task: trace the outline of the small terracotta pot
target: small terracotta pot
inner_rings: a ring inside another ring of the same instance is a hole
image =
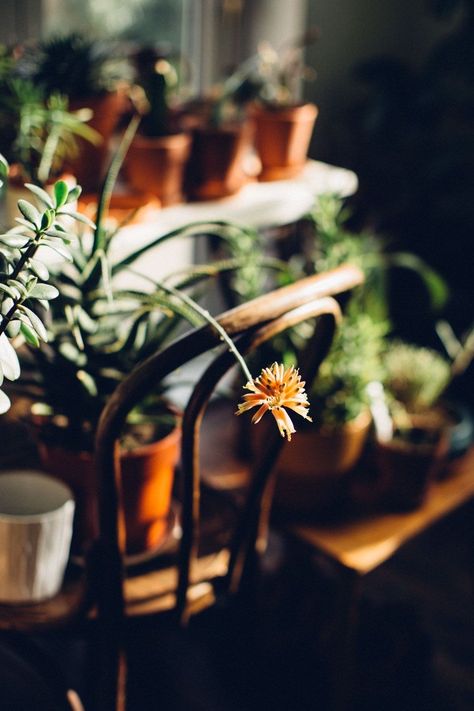
[[[192,149],[187,179],[187,192],[191,198],[202,200],[225,197],[236,193],[247,182],[248,177],[245,171],[245,159],[251,147],[251,126],[245,122],[240,124],[215,128],[211,127],[194,127]]]
[[[183,188],[185,169],[191,150],[191,136],[185,133],[153,138],[139,135],[135,136],[127,154],[124,164],[124,172],[131,186],[139,191],[151,193],[158,197],[164,206],[181,202],[183,198]]]
[[[109,144],[123,110],[124,100],[122,93],[116,91],[97,96],[85,97],[80,100],[71,100],[69,106],[70,110],[74,111],[84,108],[92,109],[93,115],[87,125],[96,130],[102,137],[102,142],[96,145],[79,137],[76,140],[79,152],[78,156],[68,162],[68,169],[76,176],[78,184],[82,186],[84,192],[93,192],[98,189],[104,174],[109,153]]]
[[[308,149],[318,112],[317,108],[314,104],[308,103],[303,105],[271,109],[259,106],[252,107],[251,115],[255,128],[254,140],[256,149],[261,161],[262,167],[258,180],[267,181],[285,179],[293,177],[301,171],[306,162]]]
[[[371,417],[369,411],[363,411],[356,419],[339,426],[323,426],[318,429],[312,428],[294,433],[291,443],[282,448],[276,467],[276,477],[274,499],[276,506],[283,511],[293,513],[308,513],[325,509],[332,505],[340,495],[346,476],[353,468],[361,456],[371,424]]]
[[[446,464],[449,446],[449,433],[447,429],[441,429],[437,431],[428,428],[429,440],[413,442],[396,436],[388,442],[376,442],[374,454],[378,475],[375,487],[378,501],[382,506],[391,510],[410,510],[418,508],[424,501],[431,481],[440,476]],[[417,421],[417,430],[422,433],[422,423]]]
[[[121,453],[122,495],[126,533],[126,552],[132,554],[152,550],[158,546],[167,532],[175,467],[179,457],[181,434],[181,427],[176,427],[172,432],[159,441]],[[82,552],[85,544],[97,535],[97,485],[92,454],[88,452],[76,452],[50,445],[40,441],[38,446],[42,464],[46,471],[56,476],[69,485],[75,496],[77,513],[75,517],[72,550],[76,553]]]

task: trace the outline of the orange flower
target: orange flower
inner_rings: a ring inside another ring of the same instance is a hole
[[[285,369],[283,365],[275,362],[272,366],[263,369],[259,377],[247,383],[244,388],[251,391],[250,394],[245,394],[243,403],[239,404],[236,414],[240,414],[254,407],[259,407],[258,411],[252,417],[252,423],[258,423],[267,411],[272,412],[278,426],[281,435],[291,441],[291,434],[296,431],[292,422],[285,408],[289,408],[307,420],[312,421],[308,414],[309,403],[304,388],[305,382],[301,380],[298,369],[291,366]]]

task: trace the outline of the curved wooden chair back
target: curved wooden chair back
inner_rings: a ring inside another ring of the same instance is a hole
[[[218,334],[211,326],[204,326],[186,334],[136,367],[120,385],[110,399],[102,415],[96,437],[96,462],[99,491],[100,536],[97,551],[102,562],[98,584],[98,617],[103,630],[104,660],[107,667],[103,681],[103,708],[115,708],[121,639],[121,627],[125,612],[123,559],[125,548],[125,534],[120,507],[120,479],[119,438],[128,413],[160,381],[192,359],[223,344]],[[250,353],[267,340],[302,321],[318,317],[315,333],[301,366],[303,378],[311,381],[329,348],[340,312],[335,296],[343,295],[363,281],[363,275],[357,267],[345,266],[324,274],[309,277],[289,286],[274,291],[222,314],[216,319],[234,340],[243,354]],[[235,356],[224,349],[212,362],[194,388],[183,417],[182,456],[183,497],[182,506],[182,535],[179,546],[178,577],[174,611],[177,623],[185,623],[193,611],[188,594],[190,586],[190,571],[196,555],[199,525],[200,471],[200,426],[207,404],[219,380],[235,363]],[[264,509],[262,505],[271,471],[283,441],[276,428],[260,457],[252,476],[231,542],[227,572],[220,580],[220,588],[233,594],[239,590],[248,557],[255,548]],[[123,698],[119,693],[117,708],[122,708]]]

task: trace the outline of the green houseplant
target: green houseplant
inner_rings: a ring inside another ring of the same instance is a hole
[[[303,231],[303,242],[299,244],[289,261],[294,276],[322,272],[346,263],[356,264],[364,273],[366,282],[355,290],[345,308],[346,315],[340,325],[331,352],[323,363],[316,383],[308,388],[316,405],[315,425],[306,425],[295,439],[303,440],[299,459],[297,445],[289,452],[282,451],[279,462],[279,476],[276,486],[276,500],[283,509],[314,510],[331,505],[349,480],[345,476],[354,466],[361,454],[370,429],[370,394],[368,388],[372,382],[380,383],[383,373],[383,356],[390,327],[390,311],[387,299],[387,278],[393,265],[414,270],[423,281],[435,305],[442,304],[446,292],[443,281],[425,264],[412,255],[404,253],[388,253],[381,239],[368,232],[351,232],[347,226],[348,213],[341,198],[328,194],[320,197],[309,216],[308,231]],[[306,325],[275,344],[279,360],[292,360],[303,351],[311,335],[311,331]]]
[[[58,92],[49,93],[42,87],[36,85],[23,72],[20,59],[4,47],[1,51],[0,72],[0,149],[10,164],[9,178],[11,182],[21,185],[25,182],[35,183],[44,187],[47,183],[58,179],[64,171],[66,162],[77,154],[77,140],[98,141],[98,136],[86,123],[92,114],[89,110],[71,111],[66,97]]]
[[[60,294],[49,282],[50,274],[42,255],[37,253],[40,248],[53,251],[64,259],[70,260],[69,247],[72,241],[71,231],[65,227],[64,220],[81,220],[82,216],[72,211],[69,206],[78,198],[81,189],[77,186],[71,189],[62,181],[57,181],[52,197],[41,188],[31,184],[27,185],[31,195],[42,201],[43,209],[39,211],[32,203],[19,199],[18,206],[19,215],[16,219],[18,224],[0,236],[0,385],[4,378],[13,381],[20,377],[20,365],[15,349],[22,340],[36,348],[43,342],[47,342],[47,332],[43,316],[37,315],[38,308],[44,312],[49,308],[49,302]],[[10,401],[7,395],[0,389],[0,410],[2,414],[10,408]],[[0,156],[2,182],[8,173],[8,163]]]
[[[124,100],[121,85],[129,80],[130,72],[127,60],[119,54],[118,49],[113,43],[88,37],[77,32],[51,37],[25,51],[23,59],[23,72],[29,76],[32,82],[48,93],[59,93],[68,97],[71,110],[87,108],[93,112],[88,124],[103,138],[97,146],[81,141],[79,155],[71,164],[70,168],[85,191],[93,191],[97,189],[104,171],[108,154],[109,143],[123,109]]]
[[[131,186],[142,193],[152,193],[158,197],[164,206],[182,201],[185,171],[191,148],[191,135],[180,128],[176,112],[173,108],[178,89],[179,78],[177,70],[171,60],[165,57],[161,57],[151,48],[144,48],[136,55],[137,75],[137,83],[130,93],[136,109],[143,115],[139,131],[132,142],[124,163],[124,171]]]
[[[37,429],[44,466],[58,476],[70,475],[69,484],[75,492],[79,510],[83,511],[82,526],[77,532],[76,546],[93,536],[95,517],[94,481],[91,452],[96,425],[104,404],[123,377],[138,362],[169,341],[187,322],[196,325],[210,320],[211,316],[196,301],[206,282],[223,271],[233,271],[255,259],[253,252],[243,250],[245,230],[223,223],[190,225],[160,236],[118,261],[112,261],[110,251],[118,230],[107,230],[105,219],[114,182],[124,156],[132,140],[139,121],[137,116],[131,122],[105,181],[92,234],[89,225],[72,252],[72,262],[67,268],[51,274],[60,293],[51,312],[48,343],[44,348],[26,353],[23,362],[22,390],[35,401],[32,420]],[[134,412],[123,448],[139,437],[142,443],[138,450],[122,454],[123,483],[128,517],[127,533],[129,553],[153,548],[161,541],[167,529],[172,485],[180,431],[175,430],[176,419],[160,391],[151,393],[141,410]],[[218,264],[198,265],[181,271],[175,264],[169,276],[157,282],[132,274],[133,284],[129,289],[117,285],[117,279],[132,270],[138,259],[176,236],[194,236],[211,233],[230,247],[231,255]],[[161,441],[172,446],[172,452],[154,454],[155,462],[140,475],[132,469],[132,462],[149,453],[148,434],[157,435],[155,424],[171,424],[174,430]],[[156,464],[167,458],[166,473],[155,483]],[[150,512],[150,501],[157,503],[157,510]],[[147,435],[145,439],[142,423],[146,423]],[[134,488],[141,481],[140,493]]]
[[[247,116],[246,107],[257,94],[259,85],[249,78],[249,71],[255,62],[253,57],[211,88],[210,92],[201,101],[194,104],[190,103],[185,110],[191,123],[193,140],[192,151],[188,167],[187,190],[191,197],[199,199],[213,199],[235,194],[256,172],[248,166],[248,157],[251,153],[252,135],[252,128]]]
[[[309,145],[318,113],[318,109],[313,103],[302,101],[300,97],[300,80],[314,78],[315,72],[304,64],[304,50],[307,45],[317,39],[319,33],[314,28],[303,35],[277,49],[265,42],[260,43],[256,65],[250,79],[260,86],[251,114],[253,119],[255,132],[255,146],[262,164],[259,180],[274,180],[290,178],[298,174],[305,165]]]

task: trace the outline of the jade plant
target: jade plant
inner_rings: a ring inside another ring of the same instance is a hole
[[[83,216],[71,210],[71,205],[81,193],[78,186],[71,189],[61,180],[54,185],[52,196],[37,186],[30,184],[25,185],[43,208],[38,209],[27,200],[18,200],[19,215],[16,219],[18,224],[0,236],[0,387],[5,379],[13,381],[20,377],[20,365],[16,351],[17,346],[24,342],[36,349],[48,340],[47,328],[44,322],[52,300],[60,296],[57,287],[50,283],[50,273],[44,256],[51,251],[60,256],[62,261],[71,259],[70,249],[73,238],[69,227],[70,221],[85,220]],[[0,389],[0,413],[6,412],[10,406],[10,398]],[[0,162],[2,178],[6,176],[9,167],[2,156]]]

